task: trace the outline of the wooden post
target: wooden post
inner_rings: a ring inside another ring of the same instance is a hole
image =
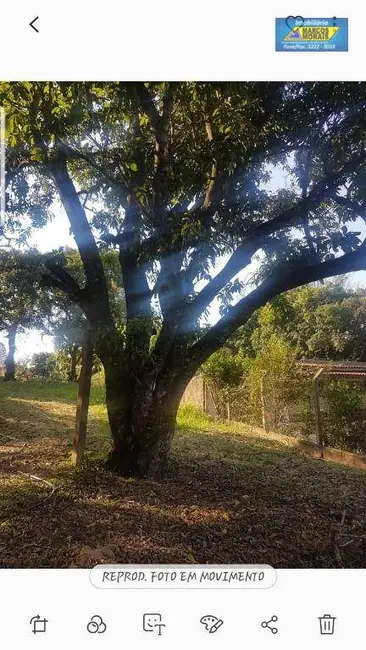
[[[80,465],[84,455],[87,424],[92,372],[93,360],[93,351],[91,331],[87,328],[85,335],[82,351],[82,363],[78,391],[76,417],[74,433],[74,440],[72,456],[72,463],[76,466]]]
[[[206,382],[203,378],[203,410],[206,414],[207,412],[207,387]]]
[[[228,400],[226,404],[227,417],[227,421],[230,422],[231,420],[231,411],[229,397]]]
[[[261,402],[262,418],[262,426],[265,432],[269,431],[268,430],[268,427],[266,411],[265,399],[264,390],[264,382],[263,377],[260,382],[260,398]]]
[[[320,377],[324,370],[324,368],[320,368],[314,376],[312,381],[313,387],[313,396],[315,417],[316,437],[316,441],[318,446],[323,446],[322,428],[320,407],[319,396],[319,385],[318,381]]]

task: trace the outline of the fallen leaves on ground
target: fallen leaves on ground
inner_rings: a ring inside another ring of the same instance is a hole
[[[366,567],[366,472],[307,458],[294,450],[288,438],[241,425],[223,426],[201,417],[196,423],[182,411],[167,475],[162,481],[126,479],[113,475],[104,469],[102,458],[108,450],[109,438],[105,409],[100,402],[91,402],[86,463],[82,469],[74,470],[69,461],[75,410],[73,388],[44,388],[20,384],[14,388],[0,386],[0,567],[84,567],[102,563],[267,563],[277,567]],[[48,484],[57,488],[50,499]],[[43,479],[46,483],[29,479],[30,475]]]

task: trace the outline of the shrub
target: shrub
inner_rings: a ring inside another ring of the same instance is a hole
[[[235,406],[238,396],[242,393],[243,389],[244,380],[248,370],[248,360],[239,353],[235,355],[229,348],[223,348],[212,355],[203,366],[201,370],[203,377],[207,382],[212,392],[214,400],[219,416],[224,419],[229,419],[237,417]]]
[[[41,352],[34,354],[32,361],[32,375],[34,378],[46,380],[55,380],[60,379],[58,370],[57,369],[57,359],[55,353]]]
[[[267,428],[277,428],[289,421],[288,407],[296,403],[304,390],[304,381],[296,364],[296,357],[295,352],[285,340],[276,335],[272,335],[266,344],[253,360],[251,360],[250,369],[247,380],[251,411],[253,421],[261,425],[265,419]]]
[[[364,416],[362,401],[363,401],[363,388],[358,384],[347,381],[338,380],[323,384],[321,393],[325,407],[325,413],[322,414],[322,419],[324,443],[329,446],[338,447],[351,451],[366,451],[366,423]]]

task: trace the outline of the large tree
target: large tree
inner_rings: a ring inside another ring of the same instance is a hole
[[[8,114],[8,201],[9,237],[25,211],[36,222],[46,213],[50,196],[61,200],[83,263],[85,283],[79,284],[65,266],[51,261],[48,265],[48,281],[66,293],[85,313],[92,329],[95,348],[105,368],[107,406],[113,442],[109,465],[122,473],[144,476],[164,469],[174,430],[177,409],[184,388],[202,363],[263,304],[286,290],[327,277],[366,268],[365,243],[355,221],[365,218],[366,182],[366,88],[365,84],[319,83],[69,83],[17,83],[0,85],[0,100]],[[123,280],[126,320],[124,328],[116,326],[100,250],[107,246],[118,248]],[[227,306],[217,324],[208,326],[203,317],[215,297],[222,297]],[[251,284],[244,289],[236,277],[258,256]],[[277,189],[270,180],[274,170],[290,179],[286,186]],[[234,305],[229,300],[237,290],[241,294]]]

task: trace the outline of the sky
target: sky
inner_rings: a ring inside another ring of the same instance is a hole
[[[68,219],[62,207],[56,201],[52,207],[53,219],[47,226],[39,230],[35,230],[30,243],[42,252],[53,250],[62,246],[75,247],[74,239],[70,232]],[[37,352],[50,352],[54,349],[52,337],[45,335],[41,332],[32,330],[23,334],[19,334],[17,338],[16,360],[30,359]],[[271,178],[267,188],[273,191],[288,186],[291,181],[279,169],[273,169]],[[366,271],[355,272],[347,275],[348,283],[353,286],[366,287]],[[219,304],[217,300],[211,305],[208,319],[213,325],[219,318]],[[238,276],[242,280],[247,279],[256,266],[254,262],[247,270]],[[227,257],[223,257],[215,268],[215,275],[227,261]],[[360,220],[353,225],[355,230],[365,230],[364,223]],[[0,334],[0,341],[6,345],[5,336]]]

